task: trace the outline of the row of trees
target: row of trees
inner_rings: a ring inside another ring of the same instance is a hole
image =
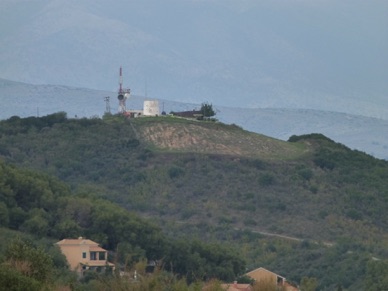
[[[222,291],[221,281],[213,279],[204,281],[202,279],[188,280],[183,276],[179,276],[168,271],[162,266],[157,267],[152,274],[146,273],[147,260],[140,260],[125,269],[127,276],[121,276],[118,269],[113,273],[108,274],[98,273],[89,273],[79,282],[75,274],[66,269],[66,260],[58,248],[46,243],[36,244],[29,240],[18,237],[9,242],[6,246],[4,253],[0,254],[0,290],[80,290],[161,290],[194,291],[207,290]],[[356,285],[357,290],[381,291],[387,289],[388,260],[372,260],[366,266],[365,277],[361,284]],[[239,283],[251,283],[255,291],[275,291],[284,290],[267,281],[255,282],[246,277],[240,277]],[[318,279],[311,277],[302,277],[300,285],[300,291],[313,291],[320,290]],[[334,284],[331,290],[341,291],[350,289],[341,284]],[[207,267],[202,265],[196,267]]]

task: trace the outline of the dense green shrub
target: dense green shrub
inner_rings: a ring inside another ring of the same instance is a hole
[[[273,175],[269,173],[264,173],[259,176],[259,184],[262,186],[269,186],[273,184],[274,184],[275,179]]]
[[[15,291],[23,291],[27,290],[34,291],[40,291],[45,290],[43,283],[31,277],[25,276],[20,272],[18,270],[11,267],[5,264],[0,264],[0,290]]]
[[[372,261],[368,262],[365,280],[364,281],[364,286],[365,290],[373,291],[388,290],[388,261],[386,260],[381,261],[377,260],[378,261]]]
[[[176,166],[172,166],[168,171],[169,177],[172,179],[176,178],[182,175],[184,175],[184,171],[185,172],[183,168]]]
[[[30,241],[24,241],[20,239],[16,239],[9,244],[5,254],[6,264],[7,265],[23,274],[23,275],[43,283],[48,282],[52,279],[51,276],[52,275],[53,263],[51,258],[43,249],[35,247]]]

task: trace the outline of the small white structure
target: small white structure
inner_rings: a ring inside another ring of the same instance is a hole
[[[159,102],[156,100],[148,100],[144,101],[144,108],[143,115],[146,116],[157,116],[160,114],[159,109]]]

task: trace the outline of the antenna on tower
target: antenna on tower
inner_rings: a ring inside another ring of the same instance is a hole
[[[122,74],[122,67],[120,67],[119,74],[119,93],[122,93],[122,85],[123,81]]]
[[[122,67],[120,67],[119,74],[119,84],[118,97],[117,97],[119,101],[119,113],[125,114],[127,112],[126,108],[126,104],[125,103],[127,98],[128,100],[130,93],[130,89],[123,89],[122,83],[123,85]]]

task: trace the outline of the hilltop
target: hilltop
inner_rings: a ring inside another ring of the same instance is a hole
[[[7,163],[44,172],[65,181],[77,193],[91,192],[95,196],[118,204],[126,209],[158,224],[165,232],[174,237],[199,237],[205,241],[228,241],[242,248],[250,266],[266,264],[298,281],[305,275],[322,277],[324,287],[343,280],[320,269],[329,262],[336,265],[332,272],[345,272],[346,278],[355,278],[359,272],[365,272],[365,263],[373,257],[385,260],[388,237],[387,213],[388,163],[347,147],[319,134],[292,136],[288,142],[246,131],[234,125],[227,125],[217,122],[202,122],[168,117],[125,119],[119,116],[106,116],[102,119],[69,119],[64,112],[37,118],[23,118],[13,117],[0,123],[0,154]],[[359,264],[358,272],[346,273],[350,258],[353,264]],[[267,233],[285,238],[262,238]],[[337,262],[330,262],[334,254],[342,258]],[[293,267],[292,263],[303,258],[303,263]],[[349,251],[359,255],[350,257],[344,256]],[[345,285],[361,284],[358,279]],[[287,237],[297,238],[301,245]]]
[[[226,124],[235,124],[247,130],[286,141],[292,135],[300,135],[318,132],[351,148],[366,152],[378,158],[388,159],[388,142],[383,133],[387,132],[388,124],[386,110],[380,106],[374,109],[369,109],[365,116],[348,114],[337,112],[307,109],[273,108],[236,108],[214,105],[217,111],[217,119]],[[93,90],[66,86],[44,85],[34,85],[0,79],[0,93],[2,104],[2,110],[0,110],[0,119],[5,119],[15,116],[25,117],[32,116],[43,116],[64,110],[69,118],[101,117],[105,109],[104,96],[111,96],[110,103],[113,112],[117,111],[118,104],[114,92]],[[193,103],[176,102],[159,98],[160,111],[165,110],[166,112],[191,110],[201,105]],[[127,107],[133,109],[141,109],[146,97],[133,94],[127,102]]]

